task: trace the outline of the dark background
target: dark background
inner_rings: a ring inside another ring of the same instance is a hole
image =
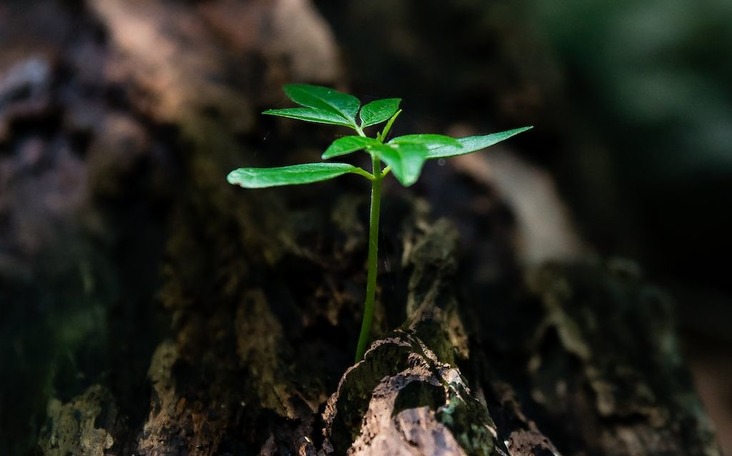
[[[726,0],[563,0],[480,1],[388,0],[330,2],[323,0],[313,2],[333,29],[349,89],[363,99],[402,96],[405,110],[400,127],[407,131],[447,131],[467,124],[482,133],[531,124],[536,128],[511,143],[525,160],[550,172],[591,255],[627,258],[637,263],[650,281],[663,285],[676,302],[682,338],[699,390],[719,430],[719,439],[728,453],[732,451],[732,238],[732,3]],[[89,381],[72,376],[79,364],[103,375],[105,363],[85,343],[112,337],[102,315],[123,314],[155,302],[157,263],[140,266],[139,258],[162,254],[166,202],[171,198],[171,176],[150,176],[150,169],[130,164],[131,182],[159,186],[148,205],[128,204],[136,196],[103,200],[116,219],[84,220],[100,234],[92,241],[78,242],[75,225],[63,214],[89,186],[103,185],[75,167],[78,160],[58,143],[54,161],[63,172],[47,178],[33,172],[34,143],[16,139],[37,128],[51,144],[54,130],[61,121],[51,113],[9,125],[21,134],[0,134],[0,317],[0,367],[3,373],[24,372],[23,378],[6,375],[0,393],[1,438],[16,441],[0,448],[21,448],[42,425],[47,398],[54,393],[65,399],[64,388]],[[46,2],[18,23],[16,14],[25,2],[0,3],[0,42],[31,24],[28,35],[58,36],[58,42],[92,42],[66,61],[95,58],[95,43],[105,43],[105,32],[82,1]],[[13,81],[6,64],[18,58],[0,52],[0,117],[14,102],[6,90]],[[139,366],[131,366],[130,375],[144,374],[153,335],[117,349],[140,351]],[[88,257],[92,265],[113,260],[114,277],[99,269],[71,269],[57,258]],[[155,334],[153,310],[140,314],[141,333]],[[41,61],[37,88],[33,83],[23,96],[33,100],[35,87],[44,94]],[[55,352],[53,346],[76,347],[74,359]],[[53,322],[54,315],[64,315],[69,327],[59,328]],[[71,139],[86,149],[89,138],[82,134]],[[136,230],[139,220],[153,220],[146,232]],[[100,306],[100,295],[113,304],[108,308]],[[55,201],[54,211],[47,210],[48,197]],[[118,103],[114,93],[107,94],[108,103]],[[148,159],[158,163],[166,159],[155,155]],[[166,136],[165,125],[156,134]]]

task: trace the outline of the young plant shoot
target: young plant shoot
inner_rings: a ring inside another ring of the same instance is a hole
[[[377,276],[379,223],[382,181],[390,172],[403,186],[410,186],[416,182],[426,161],[471,153],[488,147],[532,128],[524,127],[481,136],[457,138],[436,134],[411,134],[388,139],[392,125],[401,112],[399,107],[401,100],[397,98],[378,99],[363,106],[356,97],[329,88],[303,84],[284,85],[284,93],[300,107],[267,110],[262,113],[310,122],[340,126],[352,130],[355,134],[339,137],[324,152],[321,158],[328,161],[270,168],[240,168],[229,173],[227,179],[229,183],[246,188],[260,188],[286,185],[307,184],[330,179],[346,174],[357,174],[367,179],[371,185],[366,294],[361,329],[356,352],[356,362],[362,359],[369,340],[375,302]],[[330,161],[331,159],[353,153],[359,151],[365,151],[371,157],[371,170],[366,170],[350,164]],[[367,136],[365,129],[381,124],[385,125],[373,136]]]

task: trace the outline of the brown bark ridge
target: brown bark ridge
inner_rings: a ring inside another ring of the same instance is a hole
[[[18,24],[41,15],[53,28],[7,31],[0,70],[0,144],[12,153],[0,157],[17,168],[13,180],[0,180],[10,203],[20,205],[19,183],[37,179],[38,169],[58,174],[58,167],[72,162],[85,181],[71,207],[51,213],[70,238],[39,237],[39,246],[58,246],[70,239],[83,245],[105,239],[106,254],[131,260],[125,267],[83,250],[77,256],[58,251],[65,261],[82,264],[78,286],[66,283],[69,301],[85,303],[100,315],[66,306],[48,334],[62,353],[36,381],[59,385],[61,359],[103,361],[99,372],[78,361],[71,386],[47,390],[46,418],[36,447],[41,454],[170,455],[274,454],[507,455],[719,455],[711,428],[697,399],[677,347],[668,298],[623,264],[573,263],[520,269],[515,258],[514,223],[497,193],[456,166],[426,175],[433,185],[461,196],[459,222],[433,217],[428,203],[397,187],[388,187],[383,216],[382,265],[374,341],[362,361],[352,365],[364,286],[366,190],[355,177],[306,187],[245,191],[225,184],[226,172],[245,163],[265,165],[317,160],[325,130],[260,118],[256,112],[280,102],[280,84],[297,80],[343,86],[344,75],[332,31],[307,0],[174,2],[163,0],[90,0],[65,10],[60,2],[13,3],[0,18]],[[162,212],[163,260],[154,239],[133,255],[125,256],[130,239],[114,229],[130,215],[133,233],[146,233],[153,221],[133,215],[151,200],[157,202],[147,214]],[[37,153],[55,160],[37,162],[33,173],[16,164]],[[151,296],[156,296],[169,325],[155,325]],[[8,261],[30,265],[37,254],[31,249]],[[149,280],[149,270],[162,262],[162,283]],[[2,283],[19,278],[4,268]],[[134,292],[149,297],[128,301]]]

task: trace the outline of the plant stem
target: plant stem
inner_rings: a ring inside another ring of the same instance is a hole
[[[381,194],[381,182],[383,177],[380,171],[381,163],[378,157],[372,156],[372,173],[374,178],[371,182],[371,195],[369,225],[369,233],[367,267],[367,280],[363,319],[356,352],[355,362],[359,361],[363,358],[370,336],[375,304],[376,284],[377,280],[378,258],[378,248],[379,226]]]

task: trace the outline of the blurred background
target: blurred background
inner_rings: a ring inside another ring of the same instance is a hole
[[[586,254],[602,258],[619,257],[636,263],[649,280],[665,288],[676,302],[683,342],[697,385],[727,453],[732,455],[732,55],[732,3],[728,0],[399,0],[341,1],[313,0],[315,11],[327,23],[331,40],[342,63],[338,81],[363,99],[402,96],[405,112],[400,125],[405,131],[486,132],[532,124],[536,129],[515,139],[515,148],[526,165],[548,172]],[[89,96],[99,75],[83,64],[100,58],[109,36],[97,1],[16,2],[0,2],[0,323],[0,370],[37,373],[3,387],[0,408],[5,420],[16,411],[34,429],[41,424],[47,396],[19,392],[29,387],[47,393],[57,387],[51,383],[79,361],[104,372],[104,362],[93,353],[47,366],[49,331],[65,344],[82,344],[77,332],[52,329],[46,313],[74,313],[75,307],[97,308],[99,314],[77,313],[86,337],[111,338],[102,322],[112,314],[148,308],[157,285],[154,262],[139,270],[139,258],[162,254],[165,208],[171,197],[170,176],[155,171],[171,165],[166,155],[136,132],[135,123],[123,118],[110,122],[124,147],[147,151],[145,157],[122,161],[129,168],[113,173],[82,125],[91,125],[99,106],[80,104],[72,120],[77,127],[70,144],[54,143],[52,131],[60,120],[54,108],[38,108],[52,92],[55,76],[65,81],[82,68],[79,92]],[[42,140],[55,146],[53,175],[36,172],[44,156],[31,134],[40,122]],[[118,347],[144,354],[129,375],[143,373],[153,340],[142,337],[137,343]],[[128,204],[140,196],[113,187],[121,182],[139,184],[156,197],[144,205]],[[243,3],[252,8],[266,8],[267,1],[180,2],[202,11],[220,5]],[[117,211],[112,219],[97,207],[91,212],[83,195],[91,188],[103,195],[102,204]],[[71,256],[89,259],[81,268],[39,259]],[[27,33],[29,54],[18,47],[3,52],[4,43],[15,42]],[[77,242],[79,224],[96,233],[91,241]],[[95,159],[97,174],[90,174],[78,163]],[[78,92],[62,92],[62,103],[75,102]],[[107,104],[123,103],[114,91],[105,94]],[[93,265],[115,259],[109,274]],[[99,307],[99,295],[114,303],[110,309]],[[152,220],[148,230],[137,230],[139,220]],[[46,293],[45,289],[65,290],[64,298]],[[288,19],[295,29],[302,20],[296,14]],[[34,41],[55,43],[53,48],[32,45]],[[155,322],[145,309],[139,321]],[[281,0],[282,4],[305,4],[309,1]],[[73,155],[76,149],[93,150],[87,155]],[[243,21],[239,31],[245,34],[251,25]],[[90,287],[96,290],[93,302],[88,302]],[[61,299],[70,304],[60,309],[55,303]],[[169,134],[163,124],[155,135]],[[120,300],[121,289],[133,290]],[[12,304],[33,301],[28,308]],[[166,3],[137,0],[140,4]],[[34,118],[33,109],[45,110]]]

